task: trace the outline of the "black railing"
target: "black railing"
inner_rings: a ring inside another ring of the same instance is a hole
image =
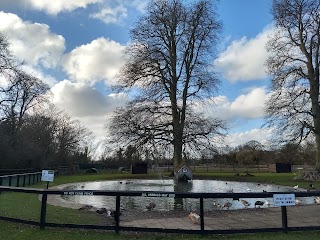
[[[122,231],[159,232],[170,233],[205,234],[219,234],[242,233],[273,232],[277,232],[281,231],[286,232],[290,231],[313,230],[320,230],[320,225],[316,226],[288,227],[287,207],[285,205],[278,208],[281,213],[281,226],[277,227],[257,228],[231,229],[219,229],[215,230],[209,229],[205,229],[205,222],[204,199],[221,199],[230,198],[234,200],[238,200],[244,198],[272,198],[274,194],[290,194],[290,192],[286,192],[234,193],[188,193],[174,192],[152,191],[114,191],[92,190],[66,190],[44,189],[23,188],[0,186],[0,192],[18,192],[36,194],[41,194],[41,212],[39,221],[34,221],[2,216],[0,216],[1,220],[9,221],[27,224],[36,225],[43,229],[46,227],[59,227],[74,228],[95,229],[112,230],[118,233]],[[199,229],[184,229],[162,228],[151,228],[128,226],[120,226],[120,213],[121,197],[129,197],[166,197],[199,199],[200,209],[200,220]],[[74,195],[89,196],[93,195],[98,196],[112,196],[116,197],[116,207],[114,217],[115,222],[114,225],[96,225],[84,224],[54,223],[46,221],[46,212],[48,195]],[[320,192],[316,191],[308,192],[292,192],[297,197],[315,197],[320,196]]]
[[[41,181],[41,176],[42,172],[35,172],[31,173],[15,174],[10,175],[6,175],[0,176],[0,186],[4,186],[23,187],[32,185]]]

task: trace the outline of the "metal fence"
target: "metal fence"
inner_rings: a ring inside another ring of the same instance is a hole
[[[14,174],[10,175],[6,175],[0,176],[0,186],[5,186],[22,187],[29,186],[36,183],[40,182],[41,178],[41,172],[34,172],[32,173]]]
[[[15,187],[1,186],[0,192],[16,192],[30,194],[39,194],[41,201],[41,209],[38,221],[17,218],[5,216],[0,216],[1,220],[9,221],[39,226],[42,230],[46,227],[56,227],[77,228],[90,229],[111,230],[117,233],[121,231],[150,232],[176,233],[199,234],[218,234],[245,233],[289,231],[314,230],[320,230],[320,215],[318,219],[310,219],[302,224],[301,220],[305,212],[307,218],[314,212],[316,212],[314,208],[320,208],[320,205],[313,205],[312,209],[305,208],[289,207],[284,206],[272,208],[269,215],[265,214],[266,212],[262,211],[258,214],[250,213],[250,209],[246,212],[247,216],[251,216],[255,215],[257,218],[252,221],[257,223],[265,218],[270,224],[263,227],[260,225],[249,226],[249,224],[244,224],[245,227],[238,228],[234,227],[213,229],[213,227],[208,227],[209,222],[216,221],[216,225],[220,220],[212,218],[208,218],[204,209],[204,202],[208,199],[231,199],[234,201],[241,199],[252,198],[262,199],[260,198],[272,198],[274,194],[288,194],[288,192],[232,193],[188,193],[174,192],[152,191],[113,191],[91,190],[65,190],[43,189],[36,189]],[[199,200],[199,224],[195,225],[190,229],[185,229],[177,227],[153,227],[157,224],[151,224],[151,227],[129,225],[121,224],[120,218],[121,208],[121,198],[129,197],[168,198],[190,198]],[[113,196],[115,200],[114,223],[109,225],[82,224],[64,223],[51,222],[46,220],[47,216],[47,204],[48,196],[55,195],[66,196],[73,195],[90,196],[94,195],[99,196]],[[320,192],[316,191],[308,192],[293,192],[296,198],[312,197],[316,197],[320,196]],[[233,219],[233,224],[236,225],[240,222],[246,220],[238,218]],[[235,209],[235,216],[240,216],[236,211]],[[296,218],[300,219],[297,224]],[[0,196],[0,206],[1,204],[1,194]]]

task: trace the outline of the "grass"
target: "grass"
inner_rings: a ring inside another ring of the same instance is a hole
[[[53,239],[75,239],[79,240],[86,239],[122,239],[135,238],[147,240],[153,240],[166,238],[167,240],[196,239],[244,239],[249,240],[254,239],[271,240],[320,239],[320,231],[293,232],[287,233],[271,233],[249,234],[225,235],[215,235],[205,236],[172,234],[170,235],[139,233],[121,233],[117,235],[112,232],[88,230],[47,228],[44,231],[32,226],[0,221],[0,239],[44,239],[48,240]],[[0,194],[0,216],[14,217],[28,220],[39,221],[41,204],[37,195],[33,194],[17,193],[9,192]],[[196,172],[193,177],[201,179],[212,179],[230,181],[244,181],[266,183],[293,186],[298,184],[301,187],[308,187],[310,182],[296,181],[293,180],[294,174],[290,173],[253,173],[254,176],[234,176],[236,173],[218,172],[213,173],[201,172]],[[47,222],[64,223],[91,224],[102,224],[103,220],[100,215],[95,214],[91,212],[82,212],[77,210],[58,207],[47,205]],[[118,179],[142,178],[149,179],[151,178],[158,179],[160,174],[134,175],[123,173],[102,173],[100,174],[91,174],[64,176],[58,176],[50,186],[74,182],[96,181]],[[41,188],[45,188],[46,183],[39,183],[31,187]],[[313,183],[315,187],[320,189],[320,183]]]

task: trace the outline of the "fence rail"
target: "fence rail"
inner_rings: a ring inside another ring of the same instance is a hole
[[[35,172],[31,173],[15,174],[10,175],[6,175],[0,176],[0,186],[5,186],[22,187],[29,186],[36,183],[40,182],[42,172]]]
[[[208,234],[219,234],[244,233],[269,232],[307,230],[320,230],[320,225],[316,226],[300,226],[288,227],[287,206],[282,206],[276,209],[281,216],[281,226],[277,227],[234,229],[206,229],[205,224],[204,199],[209,199],[230,198],[234,200],[238,200],[241,198],[269,198],[273,197],[273,194],[289,194],[287,192],[237,193],[188,193],[174,192],[152,191],[114,191],[92,190],[67,190],[45,189],[22,188],[16,187],[0,186],[0,192],[16,192],[36,194],[41,194],[41,212],[39,221],[24,220],[22,219],[0,216],[1,220],[9,221],[39,226],[41,230],[46,228],[44,227],[57,227],[76,228],[95,229],[112,230],[118,233],[122,231],[159,232],[172,233]],[[186,198],[192,198],[199,199],[200,209],[200,223],[198,229],[184,229],[162,228],[152,228],[129,226],[120,226],[120,210],[121,198],[126,196],[137,197],[163,197]],[[104,196],[114,196],[116,199],[116,207],[114,217],[115,222],[114,225],[101,225],[79,224],[59,223],[47,222],[46,219],[47,200],[49,195],[74,195],[89,196],[93,195]],[[293,192],[296,197],[315,197],[320,196],[320,192],[316,191],[312,192]]]

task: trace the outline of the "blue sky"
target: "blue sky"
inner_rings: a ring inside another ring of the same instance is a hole
[[[91,129],[98,139],[102,139],[108,134],[105,126],[114,108],[123,105],[127,98],[124,94],[113,94],[109,89],[115,82],[114,76],[123,64],[123,51],[126,45],[130,41],[129,30],[137,19],[143,14],[147,0],[29,0],[1,0],[0,5],[0,16],[2,20],[0,31],[7,35],[11,43],[11,49],[18,59],[26,63],[25,69],[42,79],[49,84],[53,93],[52,101],[60,108],[74,118],[78,119],[90,129]],[[234,146],[253,140],[266,142],[271,135],[271,130],[259,129],[263,123],[263,107],[268,94],[269,78],[265,71],[264,63],[268,54],[264,48],[268,35],[273,33],[272,18],[270,12],[271,0],[220,0],[218,7],[218,13],[223,25],[221,43],[218,47],[218,57],[213,64],[221,76],[222,83],[219,95],[214,98],[215,106],[208,109],[209,113],[229,121],[230,130],[227,144]]]

